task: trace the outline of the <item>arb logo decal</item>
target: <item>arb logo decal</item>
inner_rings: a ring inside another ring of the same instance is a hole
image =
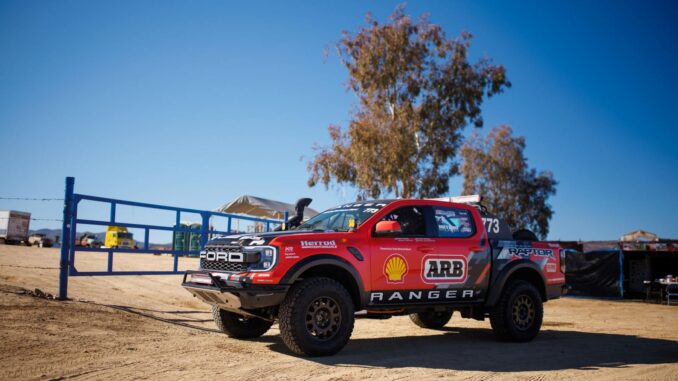
[[[395,283],[395,284],[404,282],[404,278],[408,270],[408,266],[406,260],[401,255],[394,254],[386,259],[384,270],[384,275],[385,273],[387,283]]]
[[[436,255],[428,255],[423,258],[422,269],[422,280],[426,283],[431,283],[435,284],[440,283],[461,283],[465,282],[467,275],[467,265],[466,258],[462,256]]]

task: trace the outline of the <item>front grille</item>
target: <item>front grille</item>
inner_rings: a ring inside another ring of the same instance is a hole
[[[203,270],[211,270],[229,272],[243,272],[247,271],[247,264],[241,263],[235,263],[223,261],[211,261],[204,259],[200,259],[200,265]],[[212,245],[205,247],[205,251],[212,252],[240,252],[243,248],[240,246]]]
[[[201,259],[200,263],[202,270],[211,270],[231,272],[245,272],[247,269],[247,265],[242,263],[233,263],[222,261],[208,261],[204,259]]]
[[[242,251],[242,247],[240,246],[226,245],[208,245],[210,246],[206,246],[204,250],[207,251],[214,252],[218,251],[223,252],[238,252]]]

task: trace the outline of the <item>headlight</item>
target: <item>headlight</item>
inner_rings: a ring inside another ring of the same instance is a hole
[[[560,270],[564,275],[566,271],[566,256],[567,250],[562,250],[562,248],[559,252],[560,262]]]
[[[248,270],[254,272],[270,271],[277,263],[277,248],[270,246],[249,246],[242,249],[247,258],[251,258],[255,261],[249,261]]]

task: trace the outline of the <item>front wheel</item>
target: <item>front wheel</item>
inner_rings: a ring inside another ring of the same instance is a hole
[[[246,317],[212,306],[212,312],[214,320],[218,328],[232,338],[243,339],[258,338],[267,332],[273,323],[262,319],[251,317]]]
[[[281,305],[279,312],[279,324],[281,336],[286,346],[293,352],[300,355],[319,356],[331,355],[340,351],[346,344],[351,336],[354,324],[354,305],[348,292],[342,284],[330,278],[317,277],[306,279],[294,285]]]
[[[521,280],[517,280],[511,282],[506,285],[497,304],[490,313],[490,320],[492,328],[499,338],[506,341],[523,342],[531,341],[538,333],[542,324],[543,314],[543,304],[539,293],[535,286],[529,282]]]
[[[449,311],[432,311],[428,312],[424,312],[414,313],[409,315],[410,319],[418,326],[424,328],[435,329],[439,329],[443,327],[448,323],[452,316],[453,312]]]

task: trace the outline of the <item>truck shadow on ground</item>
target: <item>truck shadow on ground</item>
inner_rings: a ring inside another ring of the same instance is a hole
[[[633,364],[655,364],[678,363],[678,341],[652,339],[626,335],[553,330],[542,331],[536,339],[529,343],[507,343],[497,341],[490,329],[446,328],[441,331],[422,330],[420,336],[411,336],[352,339],[342,351],[335,356],[307,359],[320,364],[342,367],[369,367],[400,368],[409,367],[456,370],[504,372],[542,371],[573,369],[620,368]],[[277,336],[268,336],[260,340],[276,340],[269,346],[272,350],[292,355]]]

